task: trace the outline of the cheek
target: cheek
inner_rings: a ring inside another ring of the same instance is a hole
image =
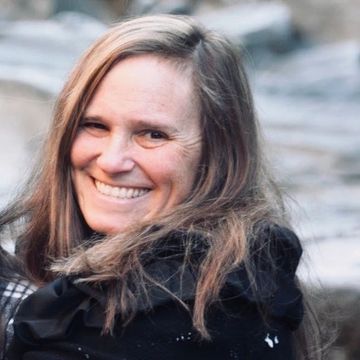
[[[184,153],[177,148],[175,152],[168,149],[161,152],[147,164],[151,164],[148,168],[148,172],[154,182],[159,184],[166,185],[173,188],[172,190],[178,191],[182,193],[190,190],[193,184],[194,179],[195,179],[198,166],[200,159],[200,151],[192,152],[190,157],[188,152]]]
[[[81,155],[80,148],[78,145],[78,144],[77,140],[74,140],[70,152],[70,161],[72,168],[77,167],[80,165],[81,161]]]
[[[77,135],[72,145],[70,153],[70,159],[72,167],[76,168],[80,168],[86,165],[87,162],[95,155],[96,151],[97,145],[88,135],[84,133]]]
[[[82,136],[78,134],[74,140],[70,151],[70,159],[72,167],[79,167],[83,161],[86,151],[84,151],[84,146],[87,143],[83,141],[83,136]]]

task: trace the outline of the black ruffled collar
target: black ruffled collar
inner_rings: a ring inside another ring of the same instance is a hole
[[[256,275],[253,281],[249,278],[246,265],[243,265],[228,275],[225,285],[221,293],[222,301],[236,301],[240,299],[242,303],[261,307],[268,316],[277,319],[293,330],[299,326],[303,316],[302,296],[295,280],[295,273],[302,251],[296,235],[288,229],[277,227],[266,229],[263,235],[271,244],[267,251],[270,251],[275,262],[275,267],[270,267],[262,251],[263,247],[253,248],[249,263],[256,268]],[[14,323],[16,333],[27,343],[63,338],[71,328],[71,324],[75,318],[81,318],[84,326],[102,329],[104,320],[104,309],[105,299],[101,290],[80,282],[73,278],[59,278],[30,296],[25,300],[19,310]],[[183,260],[176,256],[170,256],[160,256],[155,260],[149,263],[147,267],[148,272],[164,282],[169,290],[184,301],[190,303],[194,298],[196,276],[193,269],[187,268],[180,270]],[[174,301],[171,295],[157,287],[153,287],[149,292],[151,306],[147,303],[140,301],[138,311],[143,312]],[[252,281],[256,283],[257,293],[253,291]]]

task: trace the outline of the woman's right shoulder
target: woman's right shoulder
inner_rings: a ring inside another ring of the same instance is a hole
[[[24,300],[32,293],[36,290],[35,286],[27,280],[18,276],[14,276],[10,279],[0,279],[0,302],[1,326],[0,333],[2,338],[1,341],[2,348],[0,350],[0,357],[1,359],[12,338],[14,333],[13,326],[14,318],[20,304]]]

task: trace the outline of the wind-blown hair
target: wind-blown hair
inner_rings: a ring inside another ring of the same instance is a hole
[[[208,336],[204,318],[206,309],[217,297],[227,274],[246,259],[251,241],[256,241],[255,233],[261,229],[261,224],[272,222],[284,224],[285,218],[281,197],[268,172],[261,151],[258,125],[254,111],[253,100],[241,59],[233,45],[220,35],[207,30],[190,17],[158,15],[129,20],[113,27],[86,52],[71,74],[57,101],[53,122],[46,142],[41,164],[31,183],[22,196],[2,214],[0,226],[23,220],[22,231],[19,235],[18,249],[32,278],[38,282],[47,282],[57,275],[50,268],[52,261],[67,258],[66,262],[55,265],[54,270],[77,275],[91,282],[106,282],[108,302],[105,330],[110,331],[116,311],[120,311],[129,320],[136,310],[136,293],[151,283],[162,286],[149,276],[144,268],[143,257],[162,239],[176,230],[188,233],[189,244],[193,233],[201,234],[208,249],[199,269],[193,313],[193,324],[204,337]],[[189,69],[195,96],[200,107],[202,136],[202,155],[198,173],[191,194],[170,212],[146,223],[141,223],[124,233],[84,243],[93,234],[85,222],[77,204],[71,177],[70,151],[82,116],[99,84],[112,67],[123,59],[143,54],[152,54]]]

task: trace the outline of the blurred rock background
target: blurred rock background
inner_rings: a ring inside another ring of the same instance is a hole
[[[300,272],[301,278],[311,287],[318,289],[319,282],[330,303],[320,306],[335,315],[340,332],[329,356],[330,360],[360,360],[360,100],[360,0],[285,0],[281,1],[219,0],[132,0],[0,0],[0,137],[2,170],[0,180],[0,206],[4,206],[14,195],[19,185],[26,177],[39,148],[50,119],[55,98],[74,63],[84,49],[112,23],[130,15],[157,13],[192,14],[209,27],[225,33],[240,47],[247,65],[254,92],[258,114],[264,128],[264,137],[268,144],[268,154],[280,183],[291,199],[289,203],[297,231],[304,242],[306,254]]]

